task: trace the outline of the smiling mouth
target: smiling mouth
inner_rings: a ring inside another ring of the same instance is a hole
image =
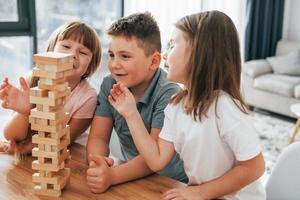
[[[128,75],[126,74],[114,74],[119,77],[126,76]]]

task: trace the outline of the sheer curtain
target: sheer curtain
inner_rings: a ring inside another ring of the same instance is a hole
[[[184,0],[145,0],[124,0],[124,15],[126,16],[135,12],[142,12],[147,11],[151,12],[157,21],[159,26],[161,30],[161,35],[162,39],[163,51],[167,43],[174,24],[176,21],[185,15],[208,10],[219,10],[227,14],[232,19],[236,26],[238,30],[241,43],[241,50],[243,50],[244,32],[245,22],[244,18],[245,8],[245,1],[243,0]]]

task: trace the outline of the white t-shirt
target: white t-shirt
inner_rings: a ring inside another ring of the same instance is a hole
[[[185,171],[189,179],[189,184],[201,184],[221,176],[231,169],[237,161],[243,161],[248,160],[258,155],[261,151],[261,149],[257,133],[248,115],[242,113],[226,93],[222,93],[219,97],[217,103],[217,117],[215,113],[215,104],[212,104],[207,114],[207,118],[203,117],[201,123],[199,120],[195,121],[192,115],[187,115],[184,111],[182,102],[176,105],[169,104],[165,110],[165,116],[164,125],[160,133],[159,137],[167,141],[173,142],[176,151],[184,162]],[[231,195],[226,195],[223,199],[256,200],[266,200],[265,191],[259,179],[239,191]]]

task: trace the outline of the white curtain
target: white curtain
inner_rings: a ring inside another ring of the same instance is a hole
[[[219,10],[227,14],[232,19],[236,26],[238,30],[240,38],[241,44],[241,49],[243,49],[244,29],[244,24],[245,0],[182,0],[124,0],[124,16],[137,12],[142,12],[147,11],[151,12],[157,21],[161,31],[161,34],[163,47],[163,51],[169,39],[170,34],[172,30],[174,23],[182,17],[186,15],[198,12],[209,10]]]

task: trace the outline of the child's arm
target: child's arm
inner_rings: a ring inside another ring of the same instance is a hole
[[[204,200],[209,199],[214,199],[236,192],[259,178],[264,172],[265,168],[264,159],[261,153],[250,160],[237,162],[236,166],[227,172],[222,176],[216,179],[202,184],[197,186],[190,186],[186,188],[182,188],[174,189],[167,191],[162,198],[166,200],[176,198],[190,199],[190,197],[198,196],[199,198]]]
[[[88,119],[81,119],[71,118],[70,123],[69,121],[70,133],[70,138],[71,142],[72,142],[85,131],[86,131],[90,124],[91,124],[92,118]]]
[[[109,97],[109,101],[114,108],[125,118],[133,138],[136,146],[139,152],[143,157],[152,171],[158,171],[166,166],[171,160],[175,153],[174,147],[173,143],[165,141],[161,139],[155,140],[149,135],[147,130],[144,125],[144,123],[137,109],[134,98],[130,91],[122,84],[119,83],[114,85]]]
[[[22,76],[19,80],[21,89],[19,89],[10,84],[6,77],[0,87],[0,98],[2,101],[2,108],[10,109],[16,112],[8,123],[4,126],[4,135],[7,140],[18,141],[26,138],[29,124],[28,116],[29,116],[31,105],[29,102],[29,88],[24,78]]]
[[[87,155],[93,154],[92,155],[108,156],[109,154],[109,143],[113,126],[113,119],[110,117],[94,116],[91,126],[87,144]]]

